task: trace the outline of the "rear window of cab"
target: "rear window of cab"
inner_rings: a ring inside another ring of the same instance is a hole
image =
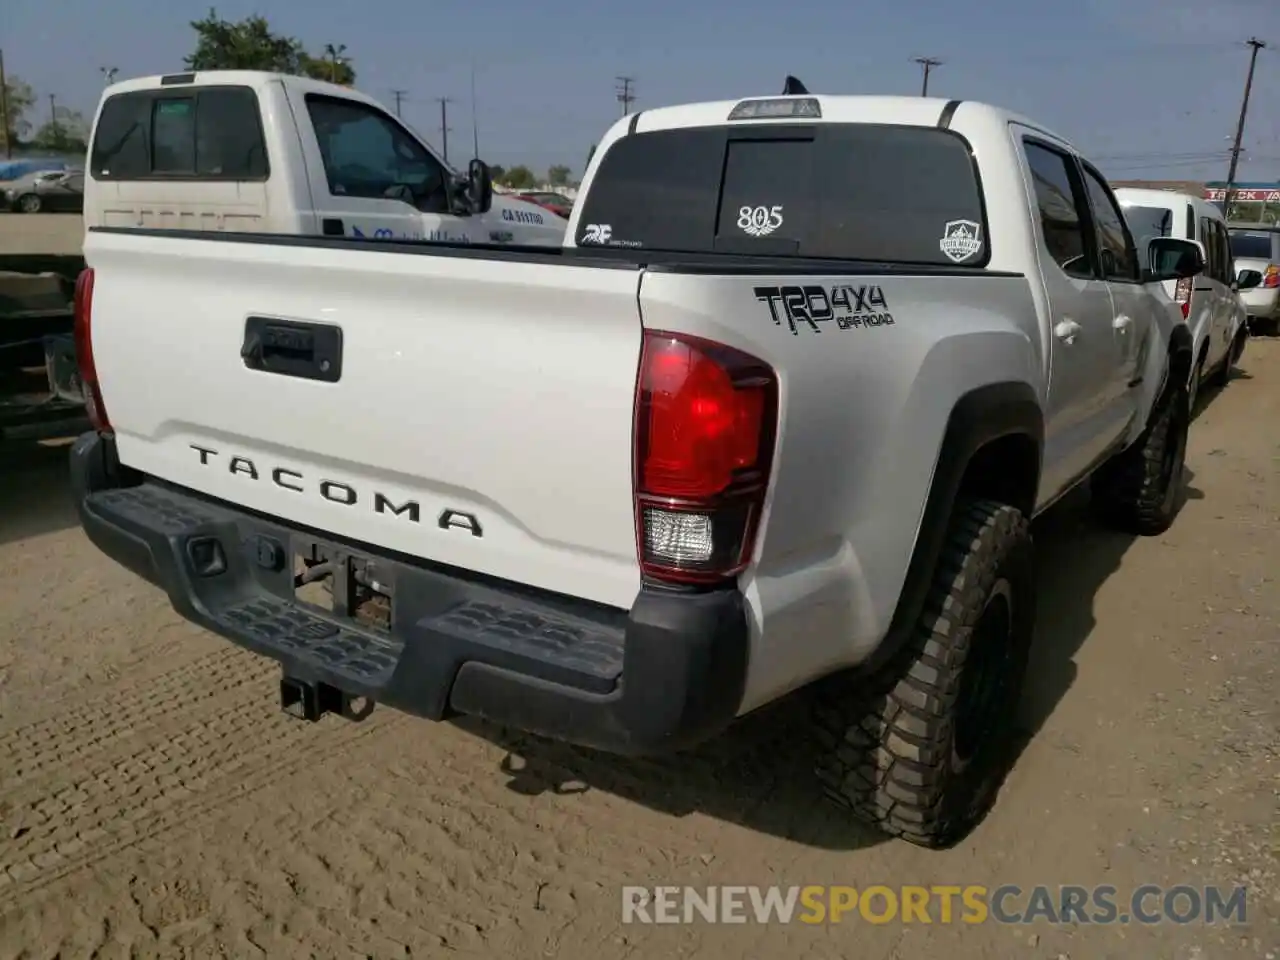
[[[831,123],[808,126],[789,124],[687,128],[630,134],[610,146],[584,198],[575,239],[579,247],[601,246],[702,254],[712,253],[893,262],[906,264],[984,266],[989,259],[985,209],[978,171],[967,141],[957,133],[932,127]]]

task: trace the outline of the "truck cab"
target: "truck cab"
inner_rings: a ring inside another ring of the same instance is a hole
[[[490,210],[476,213],[456,201],[462,177],[414,130],[377,101],[350,88],[297,76],[251,71],[202,71],[128,80],[107,88],[97,111],[90,143],[84,201],[85,227],[138,227],[469,243],[509,243],[557,247],[568,221],[535,204],[495,195]]]

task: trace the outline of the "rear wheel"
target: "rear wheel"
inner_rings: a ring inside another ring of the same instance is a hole
[[[963,838],[991,807],[1007,767],[1016,712],[1034,627],[1035,603],[1031,540],[1027,519],[1015,508],[992,501],[974,501],[958,505],[923,612],[905,648],[888,669],[860,682],[834,677],[820,689],[816,723],[823,742],[817,773],[828,795],[859,818],[888,833],[925,847],[946,847]]]
[[[42,208],[42,201],[40,196],[36,194],[31,193],[22,195],[18,200],[17,205],[19,210],[24,213],[38,213]]]
[[[1190,416],[1189,391],[1172,377],[1149,424],[1135,443],[1116,455],[1098,470],[1091,482],[1094,504],[1101,517],[1115,527],[1140,535],[1156,535],[1168,529],[1176,515],[1181,489]]]

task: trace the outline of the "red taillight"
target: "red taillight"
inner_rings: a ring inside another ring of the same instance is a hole
[[[92,305],[94,282],[94,268],[86,268],[79,275],[76,282],[74,296],[74,317],[73,336],[79,374],[85,399],[86,409],[92,426],[101,433],[112,430],[103,402],[97,375],[92,343]]]
[[[1191,295],[1193,288],[1193,282],[1191,278],[1183,278],[1178,280],[1175,290],[1174,300],[1179,306],[1184,319],[1188,318]]]
[[[1274,264],[1269,264],[1266,269],[1262,285],[1265,288],[1276,288],[1280,287],[1280,265]]]
[[[772,367],[734,348],[681,334],[646,330],[637,387],[634,445],[636,516],[639,559],[644,575],[664,581],[703,583],[733,577],[749,564],[771,468],[777,412],[777,379]]]

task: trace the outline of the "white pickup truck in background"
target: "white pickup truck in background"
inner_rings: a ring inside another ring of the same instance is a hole
[[[483,212],[472,209],[460,191],[466,179],[450,168],[415,131],[374,99],[347,87],[296,76],[250,71],[205,71],[127,80],[104,90],[91,135],[84,200],[85,226],[163,228],[337,236],[360,238],[560,246],[568,221],[535,204],[497,195]]]
[[[798,95],[647,110],[619,121],[599,143],[562,250],[363,241],[341,237],[91,229],[77,302],[78,351],[97,427],[75,444],[71,467],[83,529],[104,552],[164,589],[185,617],[283,665],[282,705],[312,720],[329,711],[358,719],[373,700],[434,720],[460,713],[624,754],[679,750],[718,734],[735,718],[816,681],[820,780],[838,802],[892,834],[935,847],[962,837],[994,801],[1036,620],[1029,520],[1087,479],[1102,516],[1141,535],[1164,531],[1178,511],[1188,419],[1191,334],[1159,283],[1204,270],[1196,244],[1165,237],[1138,251],[1108,184],[1067,141],[1026,119],[977,102]],[[486,195],[486,168],[476,164],[466,195]]]

